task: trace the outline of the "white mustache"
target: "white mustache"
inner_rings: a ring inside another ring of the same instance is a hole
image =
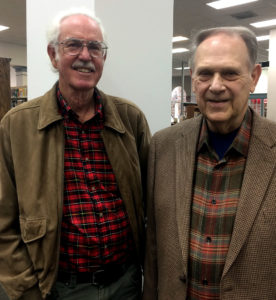
[[[96,69],[94,65],[91,61],[84,61],[79,60],[75,61],[72,65],[72,66],[74,69],[81,68],[89,69],[93,72],[97,70]]]

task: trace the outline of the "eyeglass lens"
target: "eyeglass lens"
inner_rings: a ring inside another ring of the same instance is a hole
[[[68,53],[70,55],[75,55],[79,54],[82,50],[84,46],[86,46],[90,55],[94,57],[97,57],[104,56],[106,49],[107,48],[104,48],[100,42],[94,41],[83,41],[76,39],[71,39],[64,42],[63,41],[64,49],[65,53]]]

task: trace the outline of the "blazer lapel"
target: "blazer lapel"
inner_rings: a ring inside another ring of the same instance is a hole
[[[276,160],[275,135],[271,136],[269,129],[265,126],[263,121],[258,117],[254,115],[254,120],[251,138],[242,187],[233,230],[231,241],[229,248],[223,273],[223,277],[232,265],[246,240],[248,236],[262,202],[265,196],[270,179],[274,172]]]
[[[201,122],[201,118],[198,118],[192,122],[184,129],[181,137],[175,142],[176,160],[175,171],[176,169],[176,219],[179,237],[179,241],[183,258],[184,266],[184,270],[187,275],[187,264],[189,248],[190,215],[192,197],[193,183],[193,179],[195,160],[197,143],[200,126]]]

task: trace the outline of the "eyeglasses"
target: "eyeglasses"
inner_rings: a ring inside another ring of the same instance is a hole
[[[106,46],[104,42],[94,41],[88,41],[77,39],[70,38],[56,44],[62,45],[64,53],[69,54],[67,55],[75,56],[79,55],[83,49],[84,46],[86,46],[90,56],[95,57],[103,57],[106,55],[108,47]]]

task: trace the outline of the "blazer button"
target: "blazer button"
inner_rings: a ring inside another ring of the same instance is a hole
[[[180,281],[183,281],[181,282],[186,283],[186,277],[183,273],[183,275],[179,276]]]

